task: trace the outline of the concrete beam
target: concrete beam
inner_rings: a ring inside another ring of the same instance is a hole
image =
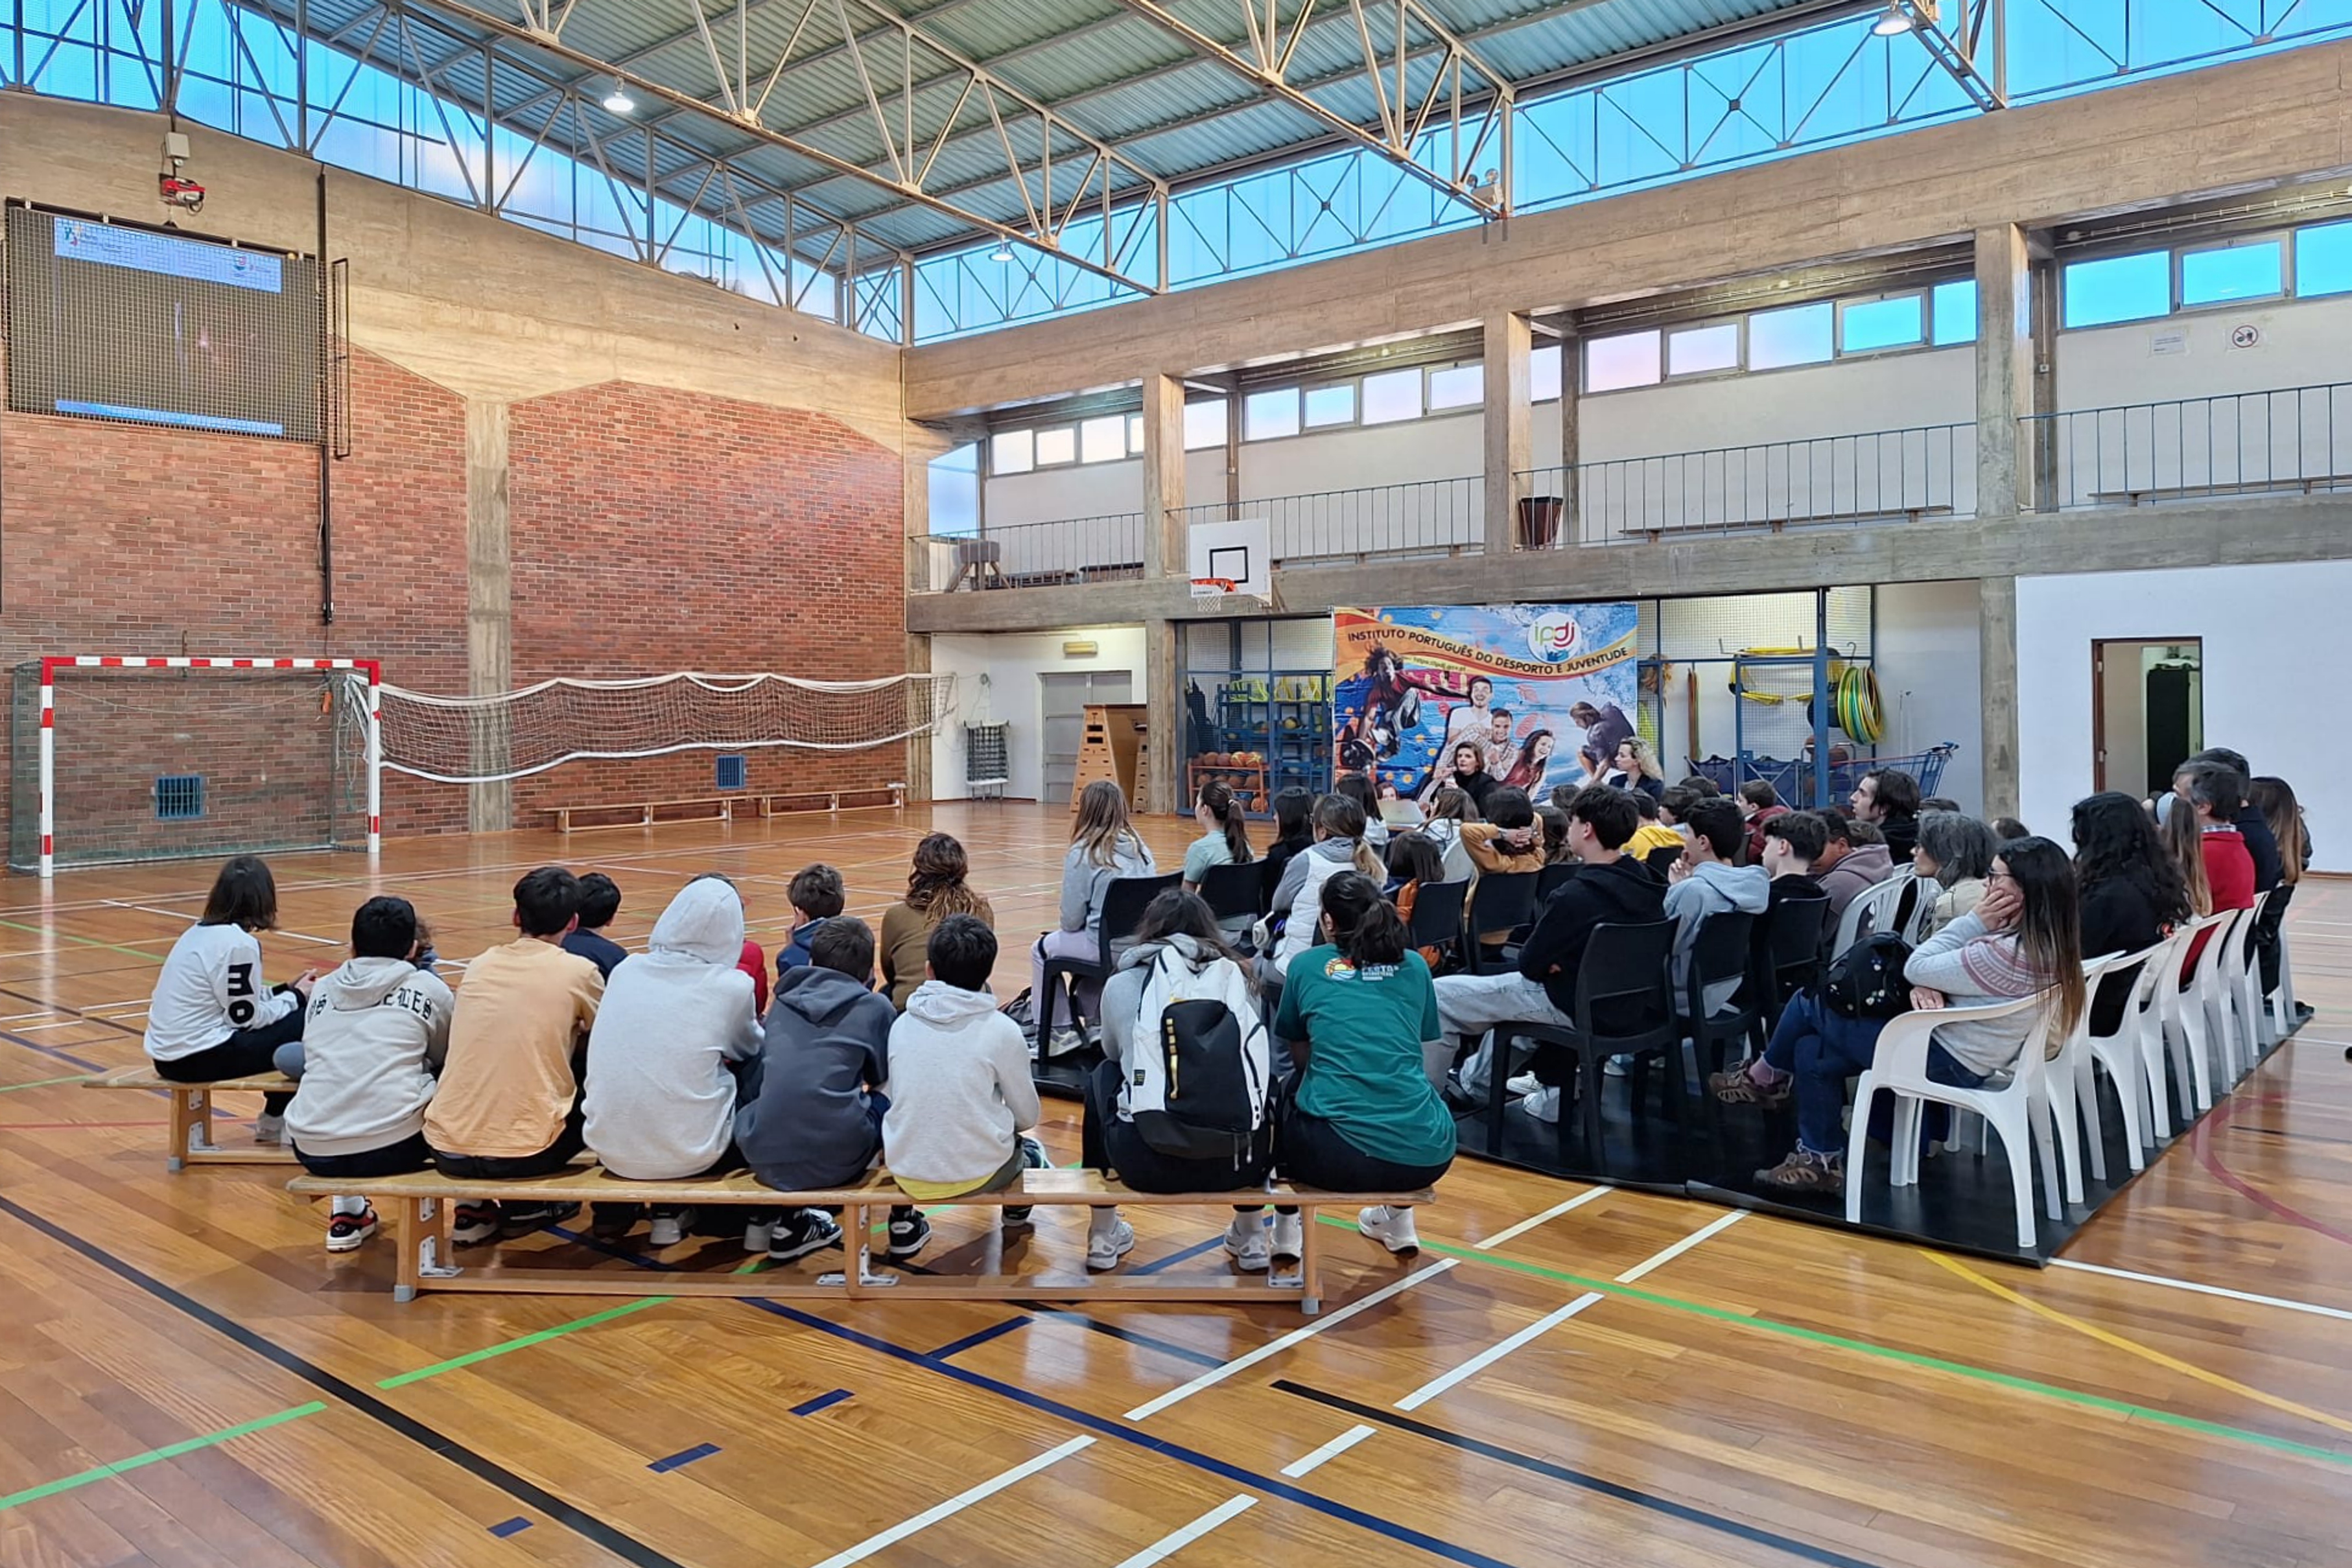
[[[1525,474],[1533,465],[1530,379],[1531,329],[1526,315],[1507,313],[1488,317],[1484,327],[1483,378],[1484,392],[1484,533],[1486,552],[1490,556],[1507,554],[1516,547],[1517,502],[1528,493]]]

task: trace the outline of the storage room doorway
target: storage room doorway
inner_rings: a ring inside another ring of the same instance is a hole
[[[2145,798],[2168,789],[2179,764],[2203,748],[2200,639],[2111,640],[2094,642],[2094,787]]]
[[[1088,704],[1126,705],[1132,702],[1133,675],[1126,670],[1041,674],[1043,768],[1043,801],[1066,806],[1071,800],[1078,756],[1084,737],[1084,710]]]

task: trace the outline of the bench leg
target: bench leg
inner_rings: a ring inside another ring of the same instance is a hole
[[[426,1287],[427,1281],[455,1277],[460,1270],[445,1260],[452,1256],[448,1236],[452,1207],[434,1197],[408,1197],[398,1201],[395,1215],[395,1241],[399,1252],[394,1297],[396,1302],[411,1301]]]
[[[167,1169],[175,1172],[182,1170],[192,1155],[213,1147],[208,1127],[211,1113],[209,1086],[175,1087],[171,1091],[172,1111]]]
[[[1319,1315],[1321,1251],[1318,1210],[1310,1205],[1301,1207],[1301,1310],[1303,1314],[1310,1317]]]

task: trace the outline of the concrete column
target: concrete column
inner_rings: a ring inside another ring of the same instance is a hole
[[[1177,648],[1178,623],[1169,619],[1155,618],[1145,621],[1148,764],[1139,779],[1139,799],[1132,803],[1137,810],[1163,815],[1178,810],[1176,784],[1183,745],[1184,707],[1181,698]]]
[[[1484,538],[1486,553],[1497,556],[1516,547],[1517,501],[1527,494],[1526,471],[1532,467],[1532,447],[1529,368],[1532,332],[1527,316],[1507,313],[1486,317],[1484,327]]]
[[[1237,376],[1227,379],[1224,448],[1223,494],[1226,520],[1238,520],[1241,515],[1241,455],[1244,407],[1243,395]]]
[[[1155,371],[1145,374],[1142,381],[1144,527],[1144,574],[1147,579],[1189,576],[1186,528],[1181,513],[1186,503],[1183,434],[1183,388],[1180,378]]]
[[[2033,409],[2033,327],[2027,235],[2020,225],[2004,224],[1977,230],[1974,247],[1979,314],[1976,367],[1977,514],[1987,517],[2009,516],[2032,505],[2032,464],[2018,421]]]
[[[478,398],[466,404],[467,615],[468,691],[477,696],[512,690],[510,538],[509,502],[509,404]],[[510,765],[510,733],[505,713],[493,711],[477,718],[471,737],[471,764],[477,772],[500,772]],[[471,786],[468,807],[470,831],[505,831],[513,826],[511,783],[499,782]]]
[[[1559,420],[1562,466],[1559,492],[1564,504],[1559,537],[1568,545],[1583,541],[1580,517],[1580,338],[1571,331],[1559,338],[1561,366]]]
[[[907,741],[904,777],[908,800],[928,802],[937,799],[934,774],[935,736],[923,734]],[[909,673],[926,673],[931,670],[931,637],[912,633],[907,637],[906,670]],[[940,725],[962,722],[960,716],[940,719]]]
[[[950,449],[951,444],[946,437],[911,423],[904,427],[901,448],[903,532],[906,538],[907,588],[909,592],[934,591],[945,586],[945,580],[934,580],[933,550],[929,538],[929,469],[931,462]]]
[[[2016,816],[2021,807],[2018,769],[2016,582],[2012,576],[1980,579],[1979,649],[1983,804],[1984,817]]]

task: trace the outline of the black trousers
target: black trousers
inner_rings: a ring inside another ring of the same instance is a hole
[[[511,1179],[550,1175],[568,1166],[584,1147],[583,1112],[577,1102],[554,1143],[538,1154],[518,1156],[478,1156],[432,1150],[432,1164],[442,1175],[456,1179]]]
[[[1376,1158],[1360,1151],[1343,1136],[1337,1124],[1302,1111],[1286,1099],[1276,1134],[1276,1162],[1278,1174],[1289,1183],[1332,1192],[1410,1190],[1433,1186],[1450,1168],[1451,1159],[1431,1166],[1408,1166]]]
[[[308,1007],[299,1006],[287,1015],[267,1026],[236,1030],[217,1045],[181,1058],[153,1061],[157,1075],[172,1082],[198,1084],[276,1072],[274,1054],[280,1046],[302,1038]],[[265,1114],[282,1116],[293,1095],[289,1092],[265,1095]]]
[[[297,1157],[310,1175],[322,1177],[360,1178],[408,1174],[423,1170],[433,1165],[433,1155],[421,1132],[401,1141],[379,1149],[333,1155],[308,1154],[296,1145]]]
[[[1105,1061],[1086,1078],[1081,1155],[1086,1167],[1115,1175],[1126,1186],[1143,1193],[1175,1194],[1239,1190],[1264,1185],[1271,1167],[1270,1151],[1261,1145],[1238,1166],[1228,1159],[1192,1159],[1165,1155],[1147,1143],[1132,1123],[1117,1117],[1117,1099],[1122,1072],[1117,1061]],[[1256,1208],[1236,1207],[1236,1213],[1256,1213]]]

